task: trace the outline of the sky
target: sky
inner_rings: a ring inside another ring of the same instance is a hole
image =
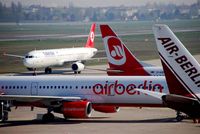
[[[0,0],[2,2],[6,4],[7,5],[11,5],[9,4],[13,1],[17,2],[19,1],[24,5],[39,4],[43,6],[54,7],[61,7],[68,6],[70,2],[74,2],[73,3],[74,6],[85,7],[100,7],[117,6],[123,5],[126,6],[139,6],[144,5],[147,3],[152,3],[154,2],[167,4],[171,3],[176,4],[178,5],[183,4],[189,5],[194,3],[198,0]]]

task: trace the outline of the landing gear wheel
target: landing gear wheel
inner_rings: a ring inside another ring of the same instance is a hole
[[[69,117],[65,115],[63,115],[65,120],[69,120]]]
[[[51,74],[52,73],[52,69],[48,67],[46,68],[45,69],[45,74]]]
[[[46,113],[48,114],[44,114],[42,118],[43,121],[45,122],[54,121],[55,118],[53,114],[51,113]]]
[[[8,112],[4,112],[2,119],[2,122],[4,122],[8,120]]]
[[[33,71],[33,76],[36,76],[37,75],[36,70],[36,68],[34,68]]]
[[[80,74],[82,72],[80,71],[74,71],[74,74]]]
[[[4,102],[0,102],[0,122],[4,122],[8,120],[8,111],[11,111],[9,106],[8,105],[8,101],[6,105]]]
[[[177,122],[181,122],[184,118],[185,117],[181,115],[177,115],[176,120]]]

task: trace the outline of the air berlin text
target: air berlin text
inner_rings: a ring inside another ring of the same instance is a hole
[[[189,60],[185,55],[181,55],[178,53],[179,49],[172,40],[171,38],[158,38],[158,40],[160,40],[162,45],[163,45],[165,49],[169,52],[170,55],[174,55],[176,57],[175,60],[179,65],[181,68],[189,77],[197,86],[198,87],[200,87],[200,74],[199,70],[195,67],[193,63],[189,61]]]
[[[109,83],[107,80],[104,85],[99,83],[94,85],[93,88],[93,92],[98,95],[121,95],[125,94],[134,95],[140,95],[140,92],[133,89],[139,88],[137,89],[142,89],[147,90],[154,91],[156,90],[162,93],[163,91],[163,86],[160,84],[153,84],[152,81],[150,81],[144,80],[144,82],[140,84],[136,85],[138,84],[132,84],[134,83],[128,84],[126,85],[118,82],[118,80],[114,81],[116,82]]]

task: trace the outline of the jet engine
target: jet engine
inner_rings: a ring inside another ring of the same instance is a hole
[[[111,106],[98,105],[94,105],[92,106],[94,110],[99,112],[106,113],[114,113],[119,111],[121,109],[119,107]]]
[[[72,69],[75,73],[80,73],[83,69],[84,71],[85,65],[83,63],[79,62],[74,62],[71,67]]]
[[[92,106],[90,102],[86,101],[79,101],[77,102],[63,102],[62,112],[65,118],[87,118],[91,116]]]

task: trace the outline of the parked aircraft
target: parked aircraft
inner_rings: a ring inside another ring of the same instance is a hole
[[[175,35],[170,29],[168,26],[164,25],[155,25],[153,28],[154,33],[157,46],[161,61],[163,66],[166,79],[169,89],[170,94],[164,94],[149,92],[150,91],[137,90],[139,91],[154,97],[156,98],[160,98],[166,106],[175,110],[178,111],[182,112],[186,114],[190,117],[196,122],[200,122],[200,66],[198,62],[196,60],[189,52]],[[184,118],[181,116],[177,116],[177,120],[181,121]]]
[[[164,93],[168,93],[167,83],[166,85],[165,77],[144,76],[57,76],[59,77],[51,76],[36,76],[38,77],[30,76],[0,76],[0,100],[2,100],[1,107],[3,112],[1,112],[2,120],[8,120],[8,112],[11,106],[26,106],[47,108],[48,112],[43,117],[44,120],[53,120],[54,118],[52,111],[63,114],[65,118],[85,118],[90,116],[92,108],[97,111],[104,112],[108,113],[117,112],[119,106],[131,106],[146,107],[144,106],[161,107],[162,105],[162,101],[156,98],[142,94],[134,90],[136,88],[140,88],[145,90],[149,90],[156,91]]]
[[[164,74],[162,67],[158,67],[142,62],[136,58],[126,46],[112,29],[107,25],[100,25],[100,29],[101,31],[106,53],[108,59],[109,67],[107,70],[107,74],[110,75],[114,76],[116,75],[121,76],[119,75],[128,76],[163,76]]]
[[[38,50],[31,51],[29,52],[24,56],[10,54],[6,54],[6,53],[3,55],[17,57],[23,59],[23,63],[28,69],[29,70],[34,70],[34,75],[37,68],[45,68],[45,73],[51,73],[52,71],[51,67],[56,66],[62,66],[65,64],[71,64],[71,67],[75,74],[76,73],[81,73],[81,72],[85,67],[84,63],[85,61],[90,59],[97,53],[97,49],[95,48],[94,48],[95,28],[96,24],[94,22],[91,27],[89,36],[86,44],[85,47],[71,48],[52,49]]]

